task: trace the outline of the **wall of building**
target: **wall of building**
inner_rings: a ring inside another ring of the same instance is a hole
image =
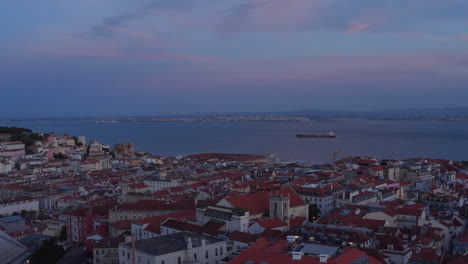
[[[37,200],[28,200],[30,201],[15,202],[3,204],[0,205],[0,214],[3,215],[10,215],[14,213],[15,212],[21,212],[22,210],[31,211],[39,211],[39,201]]]
[[[142,252],[137,250],[136,253],[136,263],[165,264],[178,264],[180,258],[180,263],[184,263],[187,256],[194,258],[196,253],[196,258],[199,263],[217,264],[228,255],[226,243],[225,240],[217,243],[203,245],[199,247],[194,248],[190,250],[183,250],[162,255],[157,256],[153,256]],[[125,247],[121,245],[119,248],[119,264],[132,264],[132,255],[130,247]]]

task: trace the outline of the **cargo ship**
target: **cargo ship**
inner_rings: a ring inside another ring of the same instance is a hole
[[[331,131],[327,134],[310,134],[306,133],[302,134],[297,134],[296,137],[299,138],[335,138],[336,136],[334,132],[332,131]]]

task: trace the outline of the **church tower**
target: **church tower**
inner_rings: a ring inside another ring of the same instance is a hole
[[[269,212],[270,218],[277,218],[284,222],[289,224],[290,209],[290,199],[289,194],[284,195],[277,193],[273,192],[270,196],[270,205]]]

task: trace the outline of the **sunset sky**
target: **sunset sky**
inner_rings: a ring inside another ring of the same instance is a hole
[[[188,0],[0,0],[0,117],[34,117],[156,115],[190,113],[254,111],[280,111],[313,108],[328,110],[370,110],[412,108],[436,108],[468,105],[468,0]]]

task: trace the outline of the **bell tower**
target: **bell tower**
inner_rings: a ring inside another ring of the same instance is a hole
[[[290,205],[290,199],[289,194],[283,195],[284,194],[275,193],[275,192],[270,195],[270,208],[269,212],[270,218],[277,218],[286,223],[289,223],[290,209],[289,211]]]

